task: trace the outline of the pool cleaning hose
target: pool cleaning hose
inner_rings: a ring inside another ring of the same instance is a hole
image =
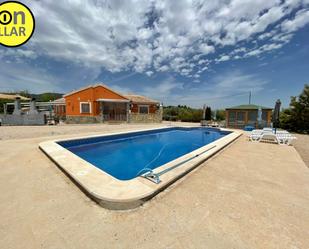
[[[158,159],[161,155],[163,151],[166,147],[168,144],[168,143],[164,145],[164,147],[163,145],[159,152],[150,162],[145,165],[143,169],[140,170],[137,174],[138,177],[142,172],[146,170],[147,171],[153,172],[152,171],[152,169],[148,168],[149,165]]]
[[[216,147],[216,145],[215,145],[211,147],[198,154],[195,155],[181,162],[174,165],[159,172],[155,173],[152,170],[147,173],[146,173],[142,176],[149,180],[157,184],[161,182],[160,177],[162,175],[172,170],[173,169],[178,167],[195,158],[198,157],[203,154]]]

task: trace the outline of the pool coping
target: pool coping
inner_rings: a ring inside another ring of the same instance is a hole
[[[58,139],[41,142],[38,147],[85,192],[89,196],[99,204],[104,207],[109,209],[122,210],[136,208],[194,169],[202,163],[241,136],[243,132],[227,129],[220,129],[223,131],[230,131],[231,133],[213,142],[182,156],[175,159],[153,170],[156,173],[182,162],[193,157],[194,158],[178,167],[160,176],[161,183],[156,184],[143,177],[139,177],[129,180],[118,180],[90,163],[84,160],[57,143],[62,141],[83,139],[115,135],[127,134],[146,131],[167,129],[175,127],[188,128],[198,128],[195,126],[169,126],[149,129],[142,129],[129,131],[108,133],[96,135]],[[194,157],[198,154],[201,155]]]

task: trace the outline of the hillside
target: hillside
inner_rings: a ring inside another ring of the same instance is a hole
[[[11,100],[7,102],[9,102],[15,99],[16,96],[22,96],[29,99],[34,98],[37,100],[35,101],[43,102],[47,102],[51,100],[53,101],[54,100],[62,97],[64,95],[61,93],[55,93],[49,92],[38,94],[36,94],[30,93],[26,91],[22,91],[20,92],[1,93],[0,94],[0,99],[7,100]],[[24,100],[26,100],[25,98]]]

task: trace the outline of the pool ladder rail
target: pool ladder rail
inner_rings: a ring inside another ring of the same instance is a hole
[[[159,184],[161,182],[160,177],[161,176],[157,173],[155,173],[151,170],[152,171],[149,171],[143,175],[141,176],[157,184]]]
[[[158,184],[161,182],[160,176],[163,175],[168,172],[175,168],[176,168],[197,157],[198,157],[203,154],[211,150],[217,146],[215,145],[211,147],[198,154],[195,155],[183,161],[172,166],[161,171],[156,173],[151,170],[150,170],[140,176],[143,177],[146,179],[150,180],[150,181],[155,183]]]

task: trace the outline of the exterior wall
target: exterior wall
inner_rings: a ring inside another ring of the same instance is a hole
[[[158,114],[145,114],[131,113],[129,117],[129,122],[132,123],[158,123],[162,122],[162,115]]]
[[[137,113],[133,113],[129,114],[128,118],[128,122],[131,123],[158,123],[162,122],[162,112],[160,111],[155,112],[157,113],[141,114]],[[116,121],[123,122],[127,122],[127,120],[111,120],[103,121],[102,116],[79,116],[76,115],[72,116],[66,116],[66,123],[71,124],[80,124],[93,123],[114,122],[118,122]]]
[[[162,122],[163,110],[161,106],[160,109],[155,111],[155,113],[144,114],[134,113],[130,112],[132,113],[129,115],[129,122],[132,123],[158,123]]]
[[[45,116],[43,113],[39,113],[37,114],[28,114],[16,115],[14,114],[0,115],[0,117],[2,125],[44,125],[46,122]]]
[[[127,100],[127,99],[116,93],[102,86],[98,86],[94,88],[88,88],[65,97],[66,107],[66,123],[94,123],[103,122],[104,114],[102,117],[101,103],[96,101],[98,99],[112,99]],[[141,123],[158,122],[162,122],[162,110],[158,110],[156,104],[133,103],[131,107],[131,114],[129,114],[128,120],[123,118],[119,120],[115,118],[115,121],[120,121],[136,123],[136,122]],[[80,113],[80,103],[82,102],[90,103],[91,107],[90,113]],[[138,113],[138,105],[149,105],[149,114],[142,114]],[[120,112],[121,115],[127,115]],[[125,113],[127,110],[125,107]],[[110,121],[106,119],[107,122]]]
[[[89,102],[91,105],[91,111],[93,111],[93,97],[94,99],[93,93],[93,89],[91,88],[89,88],[84,90],[68,96],[66,98],[65,96],[66,108],[66,115],[69,116],[91,116],[94,114],[90,113],[88,114],[82,113],[80,113],[80,102]]]
[[[143,103],[145,104],[140,103],[142,104],[137,103],[133,103],[131,109],[131,113],[135,113],[137,114],[139,113],[138,106],[141,105],[145,105],[143,106],[148,105],[149,107],[149,114],[155,114],[157,110],[157,105],[155,104],[147,104]]]
[[[96,102],[96,99],[102,98],[111,99],[126,99],[122,97],[122,96],[107,89],[102,86],[98,86],[94,88],[88,88],[84,90],[75,93],[71,95],[65,97],[66,103],[66,115],[69,116],[95,116],[100,115],[100,107],[98,102]],[[80,113],[80,103],[83,102],[87,102],[91,104],[91,112],[89,113]]]
[[[93,89],[93,97],[94,95],[93,101],[100,98],[111,99],[115,99],[126,100],[126,98],[125,98],[120,95],[105,88],[101,86],[99,86]],[[93,115],[100,115],[100,103],[95,101],[93,107],[94,113]]]

